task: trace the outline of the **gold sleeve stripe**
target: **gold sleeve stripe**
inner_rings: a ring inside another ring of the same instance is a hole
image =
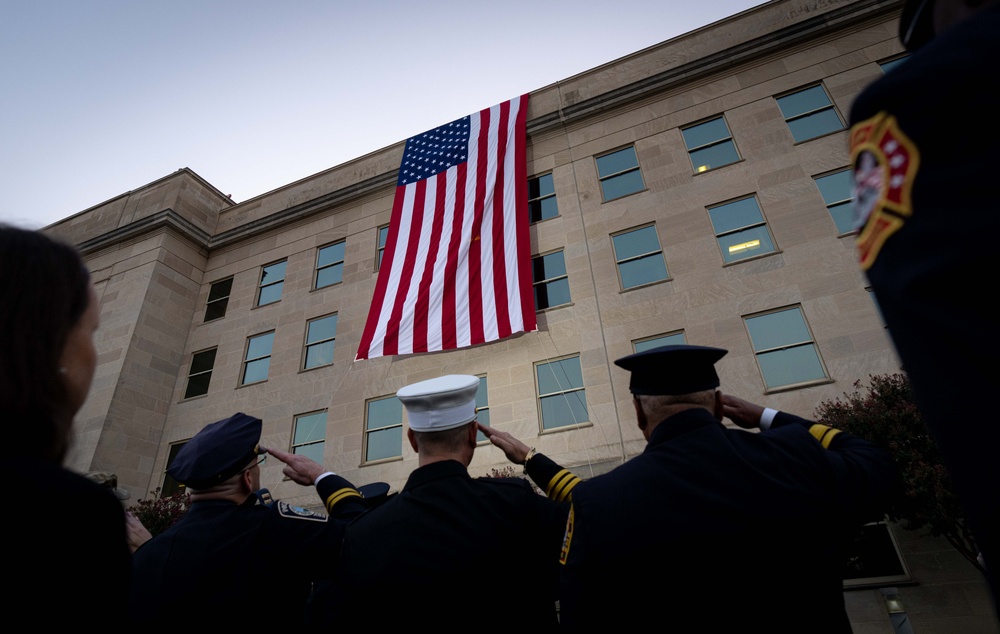
[[[566,501],[570,496],[573,489],[581,480],[566,469],[562,469],[551,479],[546,491],[546,495],[551,499],[559,502]]]
[[[567,561],[573,535],[574,519],[574,510],[571,504],[568,515],[564,538],[560,554],[559,563],[565,565]]]
[[[343,488],[336,491],[326,498],[325,505],[329,512],[334,506],[346,498],[351,497],[362,497],[357,490],[350,488]]]
[[[815,424],[810,427],[810,434],[814,436],[821,444],[824,448],[828,448],[833,438],[840,433],[840,430],[820,424]]]

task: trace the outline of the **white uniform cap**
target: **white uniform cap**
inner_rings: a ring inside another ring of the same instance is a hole
[[[471,375],[447,375],[409,385],[397,391],[396,396],[407,409],[409,426],[415,432],[437,432],[455,428],[468,423],[475,419],[475,398],[479,383],[479,378]]]

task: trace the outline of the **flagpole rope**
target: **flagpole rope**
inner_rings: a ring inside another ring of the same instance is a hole
[[[577,193],[577,209],[584,234],[583,244],[586,251],[591,280],[602,347],[605,352],[605,368],[609,389],[612,385],[611,360],[608,354],[608,347],[604,328],[600,303],[600,294],[597,288],[586,220],[583,213],[583,206],[579,196],[580,186],[576,168],[576,160],[570,151],[569,153],[574,183],[574,189]],[[622,418],[618,406],[617,400],[612,397],[612,403],[617,421],[618,441],[621,452],[621,459],[623,463],[627,460],[622,427]],[[563,98],[561,81],[557,81],[556,86],[559,99],[559,115],[567,149],[571,150],[571,144],[567,129],[563,107]],[[597,425],[601,430],[604,442],[610,444],[606,429],[601,425]],[[592,473],[593,471],[593,460],[591,457],[588,461]],[[588,449],[588,454],[592,455],[592,447]]]

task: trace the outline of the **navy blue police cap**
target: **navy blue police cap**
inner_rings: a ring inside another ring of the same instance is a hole
[[[174,479],[196,490],[210,488],[237,474],[249,465],[261,451],[259,445],[262,429],[261,419],[239,412],[228,418],[208,425],[183,446],[167,470]]]
[[[680,395],[712,389],[721,385],[714,364],[726,354],[727,350],[710,347],[687,345],[669,345],[654,348],[618,359],[615,364],[631,372],[630,389],[633,395]]]
[[[374,482],[357,487],[358,492],[361,494],[366,504],[370,507],[379,506],[387,500],[390,487],[388,483],[382,482]]]

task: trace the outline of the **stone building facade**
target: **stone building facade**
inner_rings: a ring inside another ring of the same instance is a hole
[[[448,373],[482,375],[482,416],[583,476],[606,471],[643,449],[625,374],[612,361],[662,337],[730,350],[718,366],[723,389],[758,403],[810,416],[819,402],[850,390],[856,380],[900,368],[858,265],[851,231],[846,118],[852,99],[903,54],[896,37],[899,0],[776,0],[530,93],[527,153],[534,221],[530,229],[539,310],[537,331],[471,349],[353,362],[375,285],[383,229],[389,222],[402,141],[238,204],[186,167],[46,228],[81,247],[101,301],[100,357],[92,393],[78,417],[72,469],[114,471],[136,499],[164,483],[170,453],[207,424],[241,410],[264,419],[263,444],[308,453],[358,485],[382,480],[399,489],[417,460],[403,438],[405,414],[391,395],[409,383]],[[994,631],[982,582],[931,540],[903,538],[908,580],[924,575],[935,583],[900,588],[914,621],[926,620],[920,631]],[[882,600],[871,589],[846,593],[857,632],[891,631]],[[263,466],[262,481],[277,497],[312,506],[314,494],[283,478],[276,460]],[[469,469],[477,476],[506,464],[500,451],[482,445]]]

